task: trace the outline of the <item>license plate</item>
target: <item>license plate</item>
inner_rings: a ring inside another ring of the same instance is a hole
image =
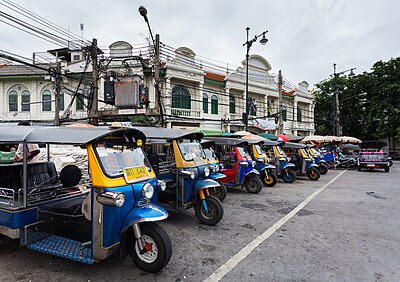
[[[136,167],[126,168],[124,170],[124,176],[127,183],[132,183],[148,179],[150,178],[150,176],[146,166],[140,166]]]
[[[373,164],[368,164],[367,167],[375,167],[375,165]]]

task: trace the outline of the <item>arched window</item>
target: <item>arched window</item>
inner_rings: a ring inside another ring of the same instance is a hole
[[[301,108],[298,107],[297,110],[297,121],[300,122],[302,121],[302,113]]]
[[[235,98],[233,94],[230,94],[229,99],[229,113],[235,113],[236,111]]]
[[[172,108],[192,109],[191,108],[191,98],[190,93],[187,87],[181,85],[177,85],[173,87],[172,92]]]
[[[84,106],[85,100],[83,96],[84,91],[82,90],[84,89],[78,89],[76,99],[76,110],[78,111],[82,111],[84,110]]]
[[[214,94],[211,98],[211,114],[218,114],[218,97],[215,95]]]
[[[286,106],[282,106],[282,117],[283,121],[287,121],[287,107]]]
[[[24,90],[21,95],[21,103],[22,103],[21,107],[21,111],[25,111],[29,112],[30,110],[30,95],[29,91],[25,90]]]
[[[51,97],[51,92],[48,90],[44,90],[42,93],[42,111],[51,111],[51,101],[50,103]]]
[[[10,112],[14,111],[18,111],[18,95],[16,91],[14,90],[13,90],[9,92],[9,110]]]
[[[203,113],[208,113],[208,95],[204,93],[203,96]]]

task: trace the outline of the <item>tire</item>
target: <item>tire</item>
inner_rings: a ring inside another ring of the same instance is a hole
[[[389,167],[391,167],[393,164],[393,160],[389,160],[388,163],[389,163]]]
[[[263,184],[268,187],[272,187],[276,185],[277,181],[277,176],[272,172],[267,173],[265,169],[262,173],[262,175],[261,179]]]
[[[320,164],[319,166],[320,174],[323,175],[327,174],[328,170],[327,166],[324,164]]]
[[[249,193],[251,193],[256,194],[260,192],[262,188],[262,183],[257,174],[252,174],[248,176],[246,176],[244,182],[244,186]]]
[[[390,170],[389,166],[387,166],[384,168],[386,173],[388,173]]]
[[[287,172],[282,171],[282,180],[286,183],[293,183],[296,179],[297,177],[295,172],[289,169],[288,168]]]
[[[220,222],[223,216],[224,212],[224,210],[221,202],[217,197],[213,196],[206,196],[205,200],[208,209],[208,213],[205,213],[205,212],[202,201],[199,199],[196,203],[195,208],[195,212],[196,216],[201,223],[208,225],[215,225]]]
[[[140,225],[142,236],[142,240],[144,240],[146,246],[150,246],[151,250],[141,255],[138,247],[137,240],[133,236],[133,232],[129,239],[128,246],[130,255],[137,267],[143,270],[148,272],[155,273],[160,271],[167,265],[170,260],[172,253],[172,246],[169,235],[167,233],[162,227],[155,223],[152,222],[142,223]]]
[[[352,162],[348,164],[348,168],[349,170],[353,170],[356,169],[357,165],[353,162]]]
[[[217,197],[221,202],[226,198],[228,191],[227,193],[227,189],[225,185],[219,182],[220,186],[209,188],[209,191],[211,195]]]
[[[307,176],[310,180],[315,181],[316,181],[320,178],[320,174],[319,170],[318,170],[314,167],[310,167],[307,171]]]
[[[358,165],[357,167],[357,171],[361,171],[361,165]]]

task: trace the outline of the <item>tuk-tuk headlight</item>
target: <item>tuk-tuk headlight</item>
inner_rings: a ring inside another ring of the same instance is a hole
[[[247,161],[243,161],[238,164],[242,167],[248,167],[248,162]]]
[[[161,191],[165,191],[167,187],[167,183],[165,181],[161,180],[157,180],[158,186]]]
[[[97,196],[97,201],[102,204],[108,206],[113,206],[122,207],[125,202],[125,196],[123,193],[113,192],[106,192]]]
[[[205,167],[204,172],[204,176],[207,177],[210,175],[210,168],[209,167]]]
[[[141,192],[142,196],[143,197],[149,200],[153,197],[154,193],[154,188],[150,183],[146,183],[143,187]]]
[[[218,165],[215,166],[215,171],[218,172],[220,171],[220,166]]]
[[[191,179],[194,179],[195,177],[195,172],[193,171],[191,171],[190,176]]]
[[[254,168],[256,165],[256,161],[252,161],[252,167]]]

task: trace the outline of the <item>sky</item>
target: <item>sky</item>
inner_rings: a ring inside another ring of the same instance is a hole
[[[200,56],[227,64],[231,67],[238,67],[245,58],[246,27],[250,27],[250,38],[267,30],[268,44],[262,45],[257,42],[252,45],[249,53],[263,56],[272,66],[272,74],[282,70],[283,77],[294,84],[306,80],[311,86],[329,77],[333,72],[333,64],[337,63],[337,72],[356,67],[355,73],[369,72],[374,62],[381,60],[385,61],[400,56],[400,0],[382,0],[378,1],[364,0],[254,0],[250,1],[228,0],[199,0],[195,1],[173,0],[121,0],[107,1],[73,0],[65,1],[43,0],[38,1],[24,0],[11,0],[15,3],[56,24],[80,36],[80,23],[84,24],[83,38],[90,40],[96,37],[100,47],[106,47],[119,40],[126,41],[133,45],[143,43],[148,35],[147,26],[137,9],[141,5],[146,7],[152,31],[159,34],[162,42],[173,47],[188,47]],[[0,49],[27,57],[32,57],[32,52],[40,52],[59,47],[3,23],[4,18],[0,17]],[[10,14],[14,13],[3,5],[4,0],[0,0],[0,11]]]

